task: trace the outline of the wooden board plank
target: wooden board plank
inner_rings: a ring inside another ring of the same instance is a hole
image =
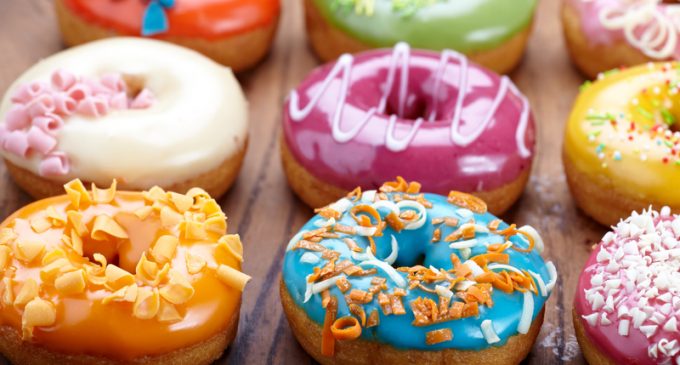
[[[244,167],[236,185],[220,202],[229,216],[230,231],[240,233],[245,244],[245,271],[254,277],[244,295],[241,313],[241,325],[236,342],[226,352],[218,364],[293,364],[314,363],[295,341],[280,307],[278,293],[283,247],[293,233],[311,216],[311,212],[294,197],[287,187],[280,163],[278,139],[280,133],[281,105],[289,91],[318,63],[307,48],[300,0],[284,0],[284,11],[275,45],[268,59],[256,69],[239,77],[250,102],[251,120],[249,148]],[[576,280],[592,244],[598,241],[606,229],[593,223],[577,211],[567,189],[561,163],[561,149],[564,124],[582,77],[573,70],[565,50],[559,20],[559,1],[541,1],[527,55],[523,63],[511,76],[531,101],[538,124],[538,151],[530,183],[522,199],[504,218],[520,224],[532,224],[542,233],[547,246],[547,256],[556,262],[561,279],[547,306],[547,315],[543,330],[527,362],[531,364],[580,364],[584,362],[575,344],[570,316]],[[40,59],[62,49],[50,0],[0,0],[0,90],[4,91],[22,71]],[[0,166],[0,218],[4,218],[31,200],[9,180],[4,166]]]

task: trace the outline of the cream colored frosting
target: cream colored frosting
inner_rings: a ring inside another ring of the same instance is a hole
[[[84,77],[100,77],[105,74],[118,73],[139,77],[144,80],[144,86],[154,94],[155,103],[147,109],[112,110],[103,117],[88,117],[81,115],[70,115],[58,133],[58,149],[66,153],[70,160],[71,169],[67,174],[53,179],[64,182],[76,178],[106,185],[116,178],[129,188],[147,188],[153,185],[169,185],[182,182],[217,167],[226,159],[244,148],[248,131],[247,103],[238,82],[230,70],[191,50],[160,41],[138,38],[114,38],[90,43],[61,52],[39,62],[24,73],[10,86],[0,105],[0,123],[4,123],[6,115],[12,104],[10,97],[19,85],[34,81],[49,81],[54,70],[63,69]],[[23,158],[0,150],[4,158],[38,175],[39,156]]]

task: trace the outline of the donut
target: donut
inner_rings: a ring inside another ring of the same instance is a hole
[[[464,193],[451,191],[448,196],[419,192],[420,184],[399,179],[385,184],[377,191],[356,189],[346,197],[322,209],[289,241],[284,257],[280,296],[292,331],[304,349],[321,364],[475,364],[518,364],[530,351],[542,324],[545,304],[556,283],[557,274],[553,263],[542,260],[543,240],[531,226],[508,225],[489,213],[483,200]]]
[[[598,246],[593,251],[579,277],[574,303],[573,320],[578,341],[589,364],[676,364],[680,359],[679,331],[677,322],[680,308],[680,285],[678,281],[680,266],[680,216],[672,215],[670,207],[662,207],[660,211],[649,209],[636,213],[621,221],[605,234]]]
[[[193,49],[238,72],[250,69],[266,56],[276,32],[280,11],[280,0],[80,0],[55,0],[57,18],[64,41],[69,47],[96,40],[114,36],[136,36],[151,37]]]
[[[580,71],[591,78],[597,77],[598,73],[622,66],[631,66],[652,61],[676,60],[680,57],[679,28],[680,5],[660,0],[629,1],[623,0],[563,0],[562,15],[563,33],[573,62]]]
[[[588,215],[603,225],[613,225],[629,215],[631,211],[639,211],[651,205],[659,209],[665,205],[680,213],[680,191],[674,188],[680,179],[680,135],[676,119],[680,109],[677,99],[680,64],[671,63],[644,64],[624,71],[616,70],[608,73],[592,84],[584,84],[571,112],[566,128],[563,151],[563,162],[570,190],[578,205]]]
[[[345,53],[337,62],[318,67],[291,93],[284,106],[283,135],[281,144],[283,165],[291,187],[303,201],[312,207],[324,206],[342,197],[356,186],[366,189],[377,189],[383,181],[391,180],[398,175],[422,183],[425,191],[446,195],[451,189],[475,194],[488,202],[491,213],[501,214],[511,206],[522,193],[531,170],[535,137],[534,120],[527,100],[508,77],[498,75],[468,61],[464,56],[448,49],[440,54],[429,51],[411,50],[407,44],[400,43],[392,50],[373,50],[353,56]]]
[[[202,189],[194,188],[183,194],[165,191],[158,187],[142,192],[117,192],[115,179],[108,190],[93,186],[89,192],[79,179],[64,184],[66,194],[37,201],[18,210],[0,225],[0,352],[14,364],[208,364],[217,359],[236,335],[242,291],[250,277],[241,272],[242,246],[238,235],[227,234],[226,218],[219,205]]]
[[[304,0],[305,20],[308,38],[312,48],[322,61],[331,61],[346,53],[355,53],[374,48],[392,47],[399,42],[406,42],[417,48],[439,51],[450,49],[466,54],[474,61],[499,73],[507,73],[516,67],[522,57],[530,33],[537,4],[537,0],[518,0],[510,2],[502,0],[432,1],[364,0],[328,1],[324,0]]]
[[[148,189],[155,185],[174,191],[185,191],[194,186],[199,186],[215,197],[221,196],[237,177],[247,146],[247,104],[241,88],[230,70],[191,50],[163,42],[138,38],[119,38],[94,42],[58,53],[41,61],[22,74],[9,88],[0,105],[0,152],[14,181],[36,199],[61,194],[63,184],[75,178],[105,186],[117,178],[122,188],[130,190]]]

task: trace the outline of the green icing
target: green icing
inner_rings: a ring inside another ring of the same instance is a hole
[[[312,0],[324,18],[338,28],[364,43],[377,47],[389,47],[400,41],[404,41],[415,47],[435,50],[452,49],[466,53],[493,49],[527,28],[532,20],[537,0]]]

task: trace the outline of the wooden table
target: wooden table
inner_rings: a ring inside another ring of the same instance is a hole
[[[239,77],[250,101],[251,117],[251,141],[243,169],[236,185],[220,203],[229,217],[229,231],[240,233],[245,247],[245,262],[243,270],[254,277],[244,294],[238,339],[225,353],[219,364],[295,364],[314,363],[294,339],[280,305],[278,289],[284,247],[290,238],[313,214],[289,191],[280,163],[278,139],[283,99],[317,63],[307,47],[300,0],[285,0],[283,16],[274,48],[268,59],[255,70]],[[547,305],[547,314],[542,332],[527,362],[533,364],[584,363],[574,338],[571,311],[577,277],[593,244],[599,241],[605,231],[577,210],[567,188],[560,158],[564,125],[582,77],[571,67],[561,33],[558,0],[543,0],[540,5],[534,31],[523,64],[511,76],[530,100],[538,123],[538,148],[532,177],[523,197],[505,217],[506,221],[532,225],[538,229],[547,245],[546,255],[556,263],[560,279]],[[19,74],[38,60],[62,49],[51,0],[0,0],[0,91],[4,91]],[[4,165],[0,165],[0,219],[29,202],[30,198],[14,185],[7,174]]]

